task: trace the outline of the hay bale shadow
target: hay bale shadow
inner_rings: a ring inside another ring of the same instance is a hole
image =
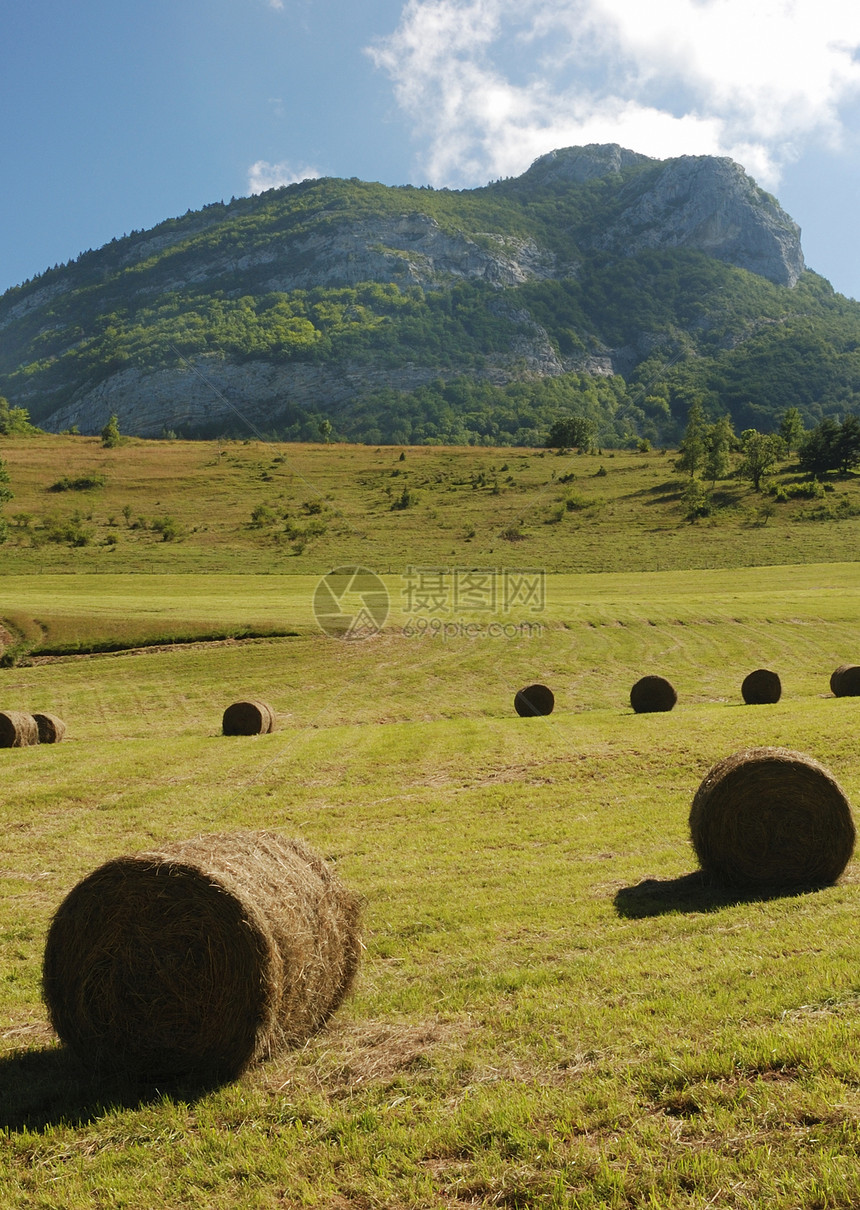
[[[670,879],[648,878],[637,884],[621,888],[613,898],[617,914],[625,918],[637,919],[675,913],[704,913],[717,911],[727,907],[798,896],[822,889],[821,885],[774,887],[764,890],[741,888],[720,883],[700,870]]]
[[[22,1050],[0,1058],[0,1131],[41,1133],[63,1125],[77,1128],[89,1125],[113,1110],[136,1109],[162,1102],[166,1096],[190,1105],[220,1086],[213,1082],[159,1082],[136,1080],[126,1075],[100,1075],[82,1063],[66,1046],[53,1046],[48,1048]]]

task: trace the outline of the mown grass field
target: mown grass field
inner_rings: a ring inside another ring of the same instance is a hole
[[[447,629],[418,633],[404,574],[406,565],[457,566],[436,526],[416,520],[426,501],[367,520],[373,541],[350,557],[384,573],[393,606],[382,635],[344,644],[320,633],[311,608],[319,573],[338,561],[310,548],[248,574],[277,548],[237,532],[205,559],[190,537],[164,542],[131,530],[110,550],[17,540],[1,549],[3,622],[15,642],[30,632],[31,658],[0,670],[1,707],[53,711],[70,727],[63,745],[0,752],[5,777],[0,815],[0,1207],[466,1207],[853,1207],[860,1203],[857,923],[860,868],[855,860],[835,888],[747,901],[697,885],[686,823],[691,797],[712,763],[743,746],[779,743],[811,754],[832,769],[854,804],[860,799],[859,699],[833,699],[827,681],[835,664],[858,661],[858,566],[850,561],[854,520],[800,521],[794,501],[763,523],[718,517],[734,567],[706,569],[708,526],[683,524],[671,501],[653,506],[694,570],[649,568],[645,523],[628,541],[642,559],[619,571],[618,530],[606,507],[589,524],[611,570],[567,571],[570,515],[503,549],[490,534],[493,498],[470,488],[457,505],[461,530],[476,529],[469,567],[546,567],[543,608],[453,609]],[[67,1056],[49,1031],[38,985],[49,916],[77,879],[109,857],[198,832],[254,826],[301,836],[322,851],[364,898],[366,951],[355,995],[309,1044],[219,1089],[143,1088],[97,1079]],[[280,723],[271,736],[229,740],[219,734],[223,706],[246,694],[272,702]],[[646,671],[670,677],[680,696],[672,714],[634,716],[627,703],[631,683]],[[757,665],[780,672],[784,698],[774,707],[743,706],[739,682]],[[517,719],[512,693],[533,680],[553,686],[557,709],[548,719]],[[294,451],[318,459],[345,501],[361,502],[343,449]],[[406,451],[405,465],[433,455],[512,465],[519,451]],[[162,647],[52,658],[50,650],[92,646],[164,640]],[[814,532],[820,557],[778,562],[779,549]],[[616,455],[632,480],[662,456]],[[18,509],[27,493],[11,449],[4,446]],[[248,632],[264,636],[172,645],[166,639]],[[29,443],[31,482],[58,474],[58,465],[38,465]],[[211,501],[181,525],[216,525]],[[153,515],[156,497],[141,487],[141,512]],[[138,445],[141,459],[174,447]],[[556,462],[529,452],[533,468]]]

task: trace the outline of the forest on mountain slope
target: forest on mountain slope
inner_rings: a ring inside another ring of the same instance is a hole
[[[528,181],[527,176],[461,192],[324,179],[212,206],[109,243],[6,293],[0,301],[0,392],[42,424],[58,409],[130,368],[144,374],[220,362],[371,370],[385,385],[362,385],[338,404],[293,396],[254,422],[259,431],[286,439],[311,438],[327,418],[333,437],[370,442],[540,444],[553,420],[572,411],[590,417],[603,444],[677,441],[694,397],[713,419],[728,412],[737,428],[775,429],[786,408],[797,406],[808,426],[856,409],[860,400],[860,305],[834,293],[825,280],[809,270],[790,288],[690,248],[651,248],[627,257],[593,249],[594,235],[619,210],[619,181],[603,177],[576,185]],[[392,248],[371,248],[391,268],[389,280],[359,280],[272,290],[273,259],[312,276],[320,248],[358,226],[393,221],[406,214],[424,215],[446,237],[492,257],[532,246],[545,259],[542,271],[514,284],[436,272],[414,281],[415,259]],[[241,429],[242,420],[200,421],[179,431],[200,436]],[[646,163],[616,174],[628,190],[645,189],[654,171]],[[416,385],[403,372],[419,365],[424,379]],[[535,347],[548,363],[536,364]]]

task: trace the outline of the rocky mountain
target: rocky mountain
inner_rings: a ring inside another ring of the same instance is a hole
[[[812,420],[860,399],[860,306],[834,295],[828,284],[805,268],[797,224],[730,159],[686,156],[660,162],[612,144],[557,150],[541,157],[522,176],[464,192],[385,186],[354,180],[316,180],[209,207],[113,241],[0,297],[0,392],[46,428],[97,432],[114,412],[125,433],[260,431],[288,437],[314,437],[323,418],[341,435],[360,440],[539,440],[546,421],[568,409],[590,412],[608,440],[647,435],[664,440],[678,429],[693,391],[713,410],[730,409],[741,423],[796,403]]]

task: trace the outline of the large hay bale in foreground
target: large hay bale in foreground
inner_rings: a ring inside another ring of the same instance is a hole
[[[2,711],[0,715],[0,748],[23,747],[38,744],[39,740],[38,728],[34,717],[28,713],[16,711]]]
[[[274,728],[274,711],[267,703],[255,700],[233,702],[223,713],[222,727],[223,735],[244,736],[271,733]]]
[[[34,713],[33,717],[37,726],[39,742],[43,744],[57,743],[62,741],[66,732],[66,726],[64,722],[54,715],[46,713]]]
[[[835,669],[831,675],[830,682],[830,689],[836,697],[852,696],[860,696],[860,665],[842,664]]]
[[[778,702],[781,696],[781,682],[777,673],[761,668],[755,670],[747,675],[742,682],[741,690],[743,699],[746,704],[772,704]]]
[[[662,677],[654,675],[648,675],[636,682],[630,692],[630,700],[631,706],[636,713],[671,711],[677,701],[677,692],[668,680]]]
[[[142,1077],[182,1076],[204,1080],[233,1078],[250,1064],[303,1041],[335,1011],[351,986],[359,959],[358,903],[319,855],[303,843],[266,832],[207,835],[152,851],[109,861],[81,881],[61,904],[50,926],[44,955],[43,992],[54,1029],[88,1066],[127,1070]]]
[[[720,881],[760,889],[827,885],[837,880],[851,857],[855,841],[855,829],[848,800],[832,775],[813,758],[782,748],[754,748],[733,754],[712,767],[693,798],[689,820],[692,841],[703,870]]]
[[[514,700],[514,706],[517,714],[521,717],[545,716],[551,714],[554,708],[554,694],[550,688],[542,684],[533,684],[517,691]]]

